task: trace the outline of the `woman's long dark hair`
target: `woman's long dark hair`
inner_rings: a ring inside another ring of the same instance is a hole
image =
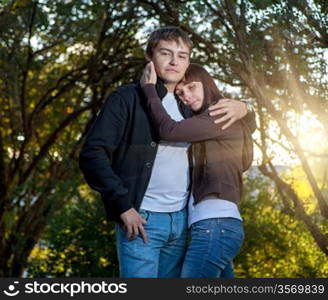
[[[202,107],[201,111],[202,110],[207,107],[211,104],[215,103],[221,98],[223,98],[214,81],[210,74],[200,65],[193,63],[191,63],[188,68],[185,74],[185,76],[182,82],[185,83],[189,83],[193,81],[198,81],[202,83],[203,84],[204,94],[204,101]]]

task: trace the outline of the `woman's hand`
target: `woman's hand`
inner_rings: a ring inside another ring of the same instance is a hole
[[[219,123],[226,122],[226,123],[222,128],[222,130],[226,129],[229,127],[238,120],[242,119],[247,113],[247,108],[245,103],[237,100],[224,98],[226,99],[220,99],[220,101],[216,104],[210,106],[209,109],[210,113],[208,114],[211,116],[215,116],[223,114],[226,114],[220,118],[213,121],[217,124]]]
[[[147,84],[156,84],[157,78],[157,76],[154,65],[152,61],[150,61],[146,66],[144,70],[143,74],[140,80],[141,87]]]

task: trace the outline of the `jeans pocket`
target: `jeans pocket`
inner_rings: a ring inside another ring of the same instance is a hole
[[[202,220],[197,222],[196,222],[192,224],[191,229],[192,232],[196,233],[205,234],[209,234],[211,231],[212,227],[211,220]]]
[[[144,220],[148,221],[150,216],[150,212],[146,210],[142,209],[140,209],[139,212],[140,215]]]
[[[219,218],[218,220],[221,230],[221,232],[222,236],[237,240],[242,242],[244,239],[244,235],[243,224],[240,220],[232,218]]]

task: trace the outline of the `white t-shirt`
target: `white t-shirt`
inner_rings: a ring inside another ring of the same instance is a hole
[[[150,180],[141,205],[141,208],[146,210],[158,212],[174,212],[183,209],[186,205],[189,195],[189,172],[188,149],[191,143],[178,142],[169,142],[161,140],[159,144],[153,167]],[[168,113],[176,122],[184,119],[178,108],[177,102],[173,93],[168,93],[163,99],[162,103]]]

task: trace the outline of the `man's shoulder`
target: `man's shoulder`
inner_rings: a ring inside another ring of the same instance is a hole
[[[133,83],[129,84],[123,85],[119,87],[110,94],[105,103],[105,107],[111,107],[113,110],[115,106],[115,108],[120,110],[125,108],[129,109],[135,107],[134,103],[139,102],[139,100],[142,96],[141,92],[140,91],[140,85],[138,84]]]
[[[138,95],[140,95],[140,88],[139,84],[134,83],[130,83],[122,86],[117,89],[116,92],[123,100],[127,100],[131,101],[133,99]]]

